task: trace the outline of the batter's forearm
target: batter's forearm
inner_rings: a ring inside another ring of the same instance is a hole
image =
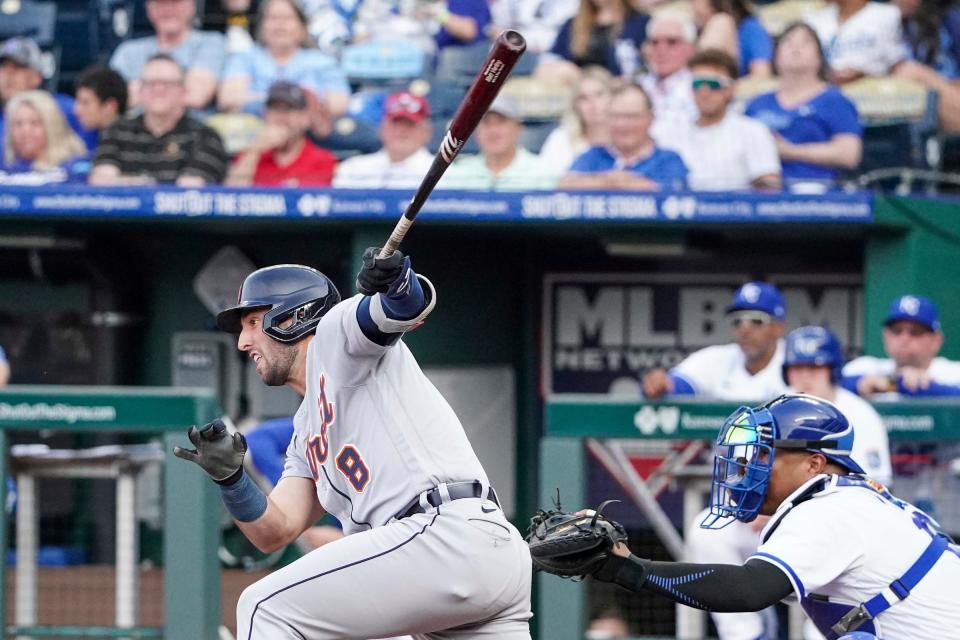
[[[642,559],[632,555],[628,559],[612,555],[605,566],[594,576],[599,580],[614,583],[635,592],[645,589],[692,607],[715,612],[736,612],[759,611],[780,601],[791,593],[792,586],[787,577],[775,566],[759,560],[748,561],[745,565],[703,564],[679,562],[659,562]]]

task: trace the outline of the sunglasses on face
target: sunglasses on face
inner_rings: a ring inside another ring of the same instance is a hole
[[[692,80],[692,88],[696,90],[703,87],[716,91],[730,86],[731,82],[729,79],[715,76],[695,76]]]
[[[730,315],[728,320],[732,328],[736,328],[745,323],[753,327],[762,327],[768,325],[772,320],[771,315],[758,311],[742,311]]]

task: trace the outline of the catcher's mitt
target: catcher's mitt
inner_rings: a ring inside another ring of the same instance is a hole
[[[600,569],[610,555],[612,547],[618,542],[627,543],[627,534],[622,525],[603,516],[601,512],[609,504],[617,500],[604,501],[595,512],[574,513],[561,511],[558,499],[555,510],[548,511],[539,510],[533,517],[526,537],[534,565],[541,570],[561,577],[580,579]]]

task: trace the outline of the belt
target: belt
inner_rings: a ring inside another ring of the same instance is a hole
[[[395,518],[399,520],[420,513],[425,513],[428,509],[437,507],[446,502],[464,498],[484,498],[501,507],[493,487],[486,487],[486,495],[484,495],[484,485],[478,480],[442,484],[422,493],[396,514]],[[443,499],[444,488],[449,498]]]

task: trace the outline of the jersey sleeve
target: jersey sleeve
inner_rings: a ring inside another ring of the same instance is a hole
[[[843,377],[857,377],[867,375],[890,375],[893,371],[892,363],[872,356],[862,356],[851,361],[843,367],[842,371]]]
[[[294,417],[294,433],[286,450],[283,469],[281,479],[287,477],[294,477],[313,478],[306,456],[306,443],[301,434],[303,430],[299,428],[306,418],[303,405]]]
[[[719,353],[714,347],[707,347],[691,354],[670,371],[671,375],[681,378],[691,386],[695,395],[703,395],[708,393],[711,386],[711,375],[723,375],[718,357]]]
[[[762,543],[751,558],[765,561],[779,568],[789,579],[798,598],[803,598],[833,581],[861,558],[863,546],[857,536],[857,523],[846,516],[844,503],[824,497],[813,499],[799,505],[783,518],[766,542]]]

